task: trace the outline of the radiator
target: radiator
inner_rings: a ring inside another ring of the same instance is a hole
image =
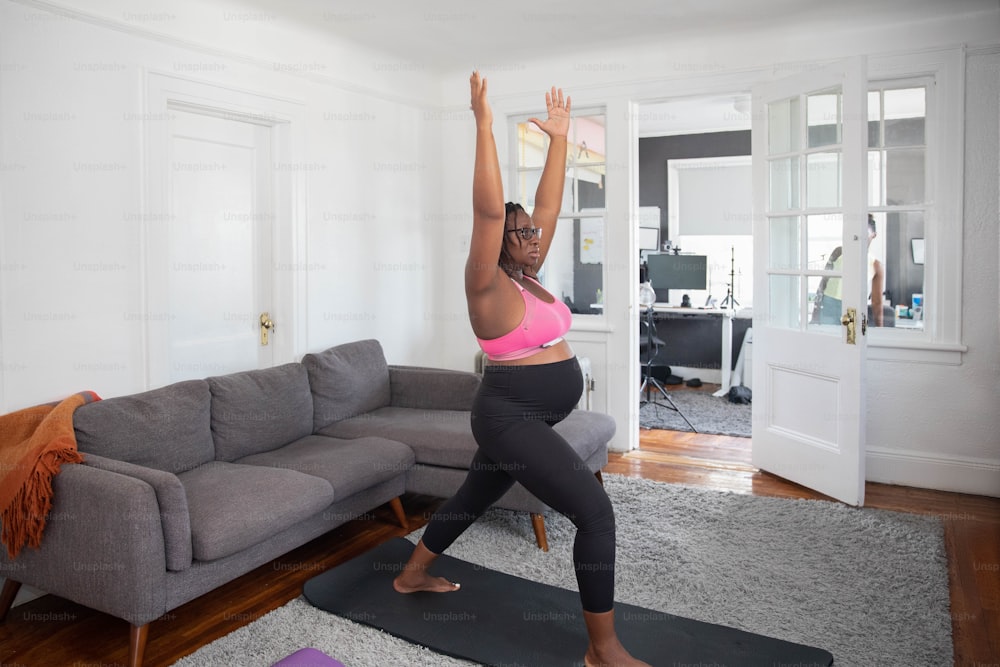
[[[583,378],[584,389],[579,402],[576,407],[583,410],[590,410],[592,403],[592,394],[595,386],[590,359],[586,357],[580,357],[578,360]],[[481,350],[476,352],[475,361],[475,370],[481,375],[484,371],[486,358]]]

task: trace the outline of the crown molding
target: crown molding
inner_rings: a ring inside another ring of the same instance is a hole
[[[305,70],[297,70],[293,68],[275,68],[275,62],[236,51],[208,45],[111,18],[87,12],[48,0],[9,0],[11,3],[50,13],[105,29],[115,31],[129,36],[195,52],[245,65],[272,73],[304,80],[343,91],[376,98],[384,101],[418,108],[427,111],[437,111],[440,106],[412,96],[402,95],[360,84],[332,75]]]

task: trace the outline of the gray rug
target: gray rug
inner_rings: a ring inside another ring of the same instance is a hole
[[[951,665],[953,656],[946,557],[941,522],[937,518],[851,507],[827,501],[774,499],[704,490],[606,474],[604,483],[615,505],[618,527],[617,600],[661,611],[822,648],[834,653],[836,667],[869,667],[873,665]],[[181,667],[268,666],[302,647],[313,646],[353,667],[397,665],[456,666],[470,663],[442,656],[369,628],[322,612],[300,598],[175,663]],[[547,517],[550,552],[538,551],[527,514],[492,509],[454,544],[448,554],[504,572],[575,590],[571,553],[575,528],[559,515]]]
[[[751,437],[751,405],[731,403],[726,397],[716,397],[709,393],[689,390],[670,392],[668,387],[667,392],[670,399],[690,421],[699,433]],[[650,429],[661,429],[690,432],[691,428],[678,413],[666,407],[670,404],[660,398],[661,407],[649,402],[640,407],[640,427]]]

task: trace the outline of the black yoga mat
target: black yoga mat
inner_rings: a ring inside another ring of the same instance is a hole
[[[462,584],[457,592],[398,594],[391,583],[412,552],[413,544],[402,538],[395,538],[306,582],[303,595],[314,606],[355,622],[362,623],[443,654],[488,665],[511,667],[581,665],[588,642],[578,593],[498,572],[444,555],[435,562],[431,573]],[[834,656],[823,650],[622,603],[615,603],[616,626],[621,641],[632,654],[656,667],[688,665],[703,667],[832,666]]]

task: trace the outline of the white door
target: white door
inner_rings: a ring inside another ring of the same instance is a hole
[[[754,321],[752,457],[755,466],[853,505],[864,504],[865,340],[863,321],[867,310],[867,291],[864,287],[867,236],[866,187],[866,75],[863,57],[754,87],[752,138],[754,189]],[[839,287],[826,290],[841,295],[840,313],[855,313],[857,335],[849,342],[848,325],[815,323],[813,297],[823,278]],[[837,247],[841,247],[842,262],[830,270],[827,263]]]
[[[272,195],[270,127],[241,120],[237,117],[175,109],[170,113],[166,149],[168,160],[164,174],[167,220],[157,237],[163,247],[154,247],[152,261],[160,266],[158,294],[167,315],[159,328],[159,342],[153,345],[152,378],[154,385],[273,365],[272,329],[265,345],[261,335],[261,314],[274,312],[272,301]],[[166,357],[156,359],[158,348]]]

